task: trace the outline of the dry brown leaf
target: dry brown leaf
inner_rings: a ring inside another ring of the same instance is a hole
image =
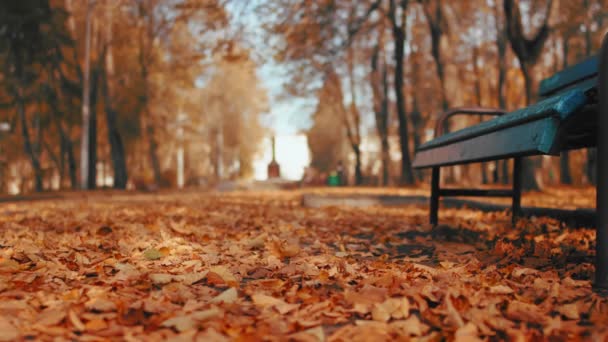
[[[41,325],[48,326],[56,325],[63,321],[66,316],[66,311],[62,308],[48,308],[41,312],[36,319],[36,323]]]
[[[202,321],[217,317],[223,315],[223,311],[215,307],[207,310],[197,311],[193,312],[190,316],[194,319],[198,321]]]
[[[160,326],[171,328],[175,328],[178,332],[182,332],[193,329],[197,324],[195,320],[189,315],[187,316],[182,316],[174,317],[164,321]]]
[[[537,305],[526,303],[516,300],[510,302],[507,308],[506,315],[508,317],[511,319],[521,321],[538,323],[542,324],[547,321],[548,317]]]
[[[514,292],[513,289],[508,286],[504,285],[496,285],[489,288],[491,294],[511,294]]]
[[[319,327],[315,327],[289,335],[289,339],[292,340],[302,342],[323,342],[326,340],[324,331],[322,327],[318,326]]]
[[[85,307],[87,310],[101,312],[107,312],[116,311],[117,307],[116,305],[113,301],[103,298],[93,298],[85,303]]]
[[[408,336],[423,336],[427,332],[429,328],[424,324],[420,320],[416,315],[412,315],[411,317],[405,320],[400,320],[391,322],[390,326],[399,331],[401,335]]]
[[[237,290],[234,288],[229,288],[229,289],[223,292],[211,300],[212,303],[233,303],[237,300],[238,296]]]
[[[208,272],[192,272],[194,273],[189,273],[178,275],[173,276],[173,280],[181,282],[185,284],[186,285],[191,285],[196,283],[204,279],[205,279],[206,276]]]
[[[558,312],[568,319],[572,320],[576,320],[580,319],[580,314],[578,306],[576,303],[574,303],[559,306],[557,309]]]
[[[170,274],[160,274],[156,273],[154,274],[150,274],[149,277],[150,279],[154,284],[161,285],[167,284],[171,282],[173,278],[174,277]]]
[[[76,331],[84,331],[86,328],[85,324],[84,324],[73,310],[68,311],[68,318],[70,322],[73,326]]]
[[[224,266],[214,266],[210,268],[208,273],[207,273],[206,277],[209,278],[215,275],[219,277],[226,285],[230,286],[234,286],[238,284],[238,281],[234,274],[226,267]]]
[[[18,329],[5,317],[0,316],[0,341],[13,341],[18,339],[20,335],[20,333]]]
[[[281,299],[270,296],[263,294],[255,294],[251,296],[251,297],[255,305],[263,307],[272,307],[276,309],[280,313],[283,315],[289,312],[298,308],[300,306],[297,304],[289,304]]]
[[[475,324],[470,322],[457,329],[454,336],[454,341],[461,342],[466,342],[470,341],[472,342],[479,341],[483,341],[479,337],[479,330]]]
[[[108,325],[104,319],[92,319],[85,324],[85,329],[88,331],[98,331],[107,329]]]

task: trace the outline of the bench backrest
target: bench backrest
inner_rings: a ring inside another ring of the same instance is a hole
[[[598,56],[593,56],[580,63],[565,69],[557,73],[552,76],[541,81],[540,85],[539,94],[542,97],[546,97],[557,93],[570,87],[575,84],[577,84],[596,78],[599,72],[599,60]]]

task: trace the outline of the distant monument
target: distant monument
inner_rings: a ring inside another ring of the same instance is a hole
[[[272,161],[269,163],[268,168],[268,179],[273,179],[280,178],[280,167],[276,160],[276,152],[275,141],[275,137],[273,136],[271,141],[272,147]]]

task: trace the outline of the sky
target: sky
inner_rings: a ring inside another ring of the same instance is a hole
[[[274,53],[267,42],[268,36],[263,30],[256,14],[254,8],[264,2],[274,0],[251,0],[246,2],[235,1],[228,3],[228,8],[232,13],[233,26],[237,27],[242,24],[242,30],[246,44],[251,50],[251,55],[258,64],[257,75],[267,91],[269,100],[269,111],[263,115],[261,121],[264,126],[270,129],[271,133],[276,136],[276,159],[281,169],[281,179],[297,180],[301,179],[305,168],[310,162],[310,155],[305,135],[300,134],[312,124],[310,119],[316,103],[316,99],[285,96],[284,90],[284,84],[289,81],[286,68],[274,61],[273,57]],[[264,140],[260,149],[261,153],[254,161],[254,179],[263,180],[267,178],[267,167],[272,158],[271,138],[267,136]]]
[[[314,99],[281,96],[283,92],[283,86],[288,80],[286,69],[274,61],[272,51],[265,40],[265,35],[255,12],[254,8],[265,1],[273,0],[251,0],[243,7],[236,7],[244,4],[237,1],[229,3],[228,8],[233,14],[233,22],[237,25],[243,25],[245,37],[251,47],[255,47],[252,54],[259,65],[257,74],[267,90],[269,98],[269,112],[263,116],[262,123],[276,134],[281,135],[293,135],[311,126],[310,118],[315,106]]]

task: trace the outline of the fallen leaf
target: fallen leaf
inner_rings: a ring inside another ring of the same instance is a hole
[[[156,273],[154,274],[150,274],[149,277],[152,282],[157,285],[161,285],[170,283],[174,277],[170,274],[160,274]]]
[[[112,228],[108,226],[103,226],[99,228],[96,233],[101,236],[105,236],[113,232]]]
[[[0,341],[13,341],[18,339],[20,335],[19,331],[12,323],[8,321],[6,317],[4,317],[0,316]]]
[[[84,324],[73,310],[68,311],[68,318],[71,323],[76,331],[84,331],[86,328],[85,324]]]
[[[212,303],[222,303],[220,302],[227,303],[231,303],[235,302],[238,297],[237,289],[233,288],[229,288],[229,289],[223,292],[211,300]]]
[[[478,337],[479,333],[479,330],[475,324],[469,322],[456,330],[454,337],[455,337],[454,341],[461,342],[465,342],[472,341],[470,342],[479,341],[483,341]]]
[[[300,306],[297,304],[289,304],[281,299],[270,296],[263,294],[255,294],[251,296],[251,298],[255,305],[263,307],[272,307],[276,309],[280,313],[283,315],[289,312],[298,308]]]
[[[12,273],[16,272],[20,270],[20,264],[17,262],[11,259],[4,259],[0,258],[0,273]]]
[[[165,327],[174,328],[179,332],[183,332],[195,328],[196,324],[195,320],[190,316],[177,316],[179,317],[174,317],[164,321],[161,326]]]
[[[104,319],[95,319],[88,321],[85,325],[85,329],[88,331],[98,331],[107,329],[108,325]]]
[[[267,234],[263,233],[254,238],[247,241],[247,245],[251,248],[262,248],[266,245],[265,244],[267,238]]]
[[[509,287],[505,285],[497,285],[490,287],[490,293],[493,294],[511,294],[515,291]]]
[[[207,309],[209,310],[196,311],[191,314],[191,317],[196,320],[201,321],[202,321],[217,317],[223,314],[223,311],[219,309],[214,307],[215,308]]]
[[[201,333],[200,333],[195,337],[197,337],[197,341],[204,341],[223,342],[227,342],[233,340],[220,333],[216,330],[212,328],[208,328],[208,329]]]
[[[117,307],[115,303],[114,302],[107,299],[101,298],[93,298],[85,303],[85,308],[89,310],[90,311],[107,312],[116,311]]]
[[[37,316],[36,323],[41,325],[48,326],[56,325],[60,323],[66,316],[66,311],[62,308],[48,308],[43,311]]]
[[[163,255],[159,250],[152,248],[150,248],[143,253],[145,258],[149,260],[157,260],[163,257]]]
[[[507,308],[506,316],[512,319],[527,322],[532,322],[539,323],[543,324],[549,317],[539,309],[539,307],[533,304],[530,304],[515,300],[510,302]]]
[[[227,267],[223,266],[214,266],[213,268],[212,266],[206,276],[209,278],[209,277],[213,277],[215,275],[219,277],[226,285],[233,286],[237,285],[237,279],[233,274]]]
[[[572,320],[576,320],[580,319],[580,315],[578,306],[575,302],[570,304],[566,304],[559,307],[557,309],[558,312],[568,319]]]
[[[326,340],[325,335],[324,329],[319,326],[315,327],[289,335],[289,339],[291,340],[303,342],[322,342]]]
[[[208,272],[193,272],[195,273],[190,273],[173,276],[174,280],[177,281],[184,283],[186,285],[191,285],[200,281],[204,279],[206,276]]]

